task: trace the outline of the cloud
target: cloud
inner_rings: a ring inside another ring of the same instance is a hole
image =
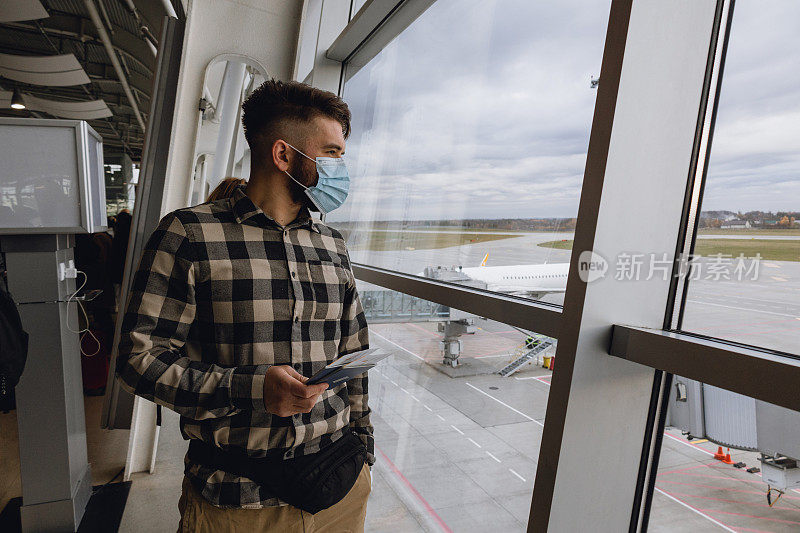
[[[569,0],[554,2],[460,0],[456,2],[438,2],[346,83],[344,93],[353,113],[353,133],[347,149],[353,182],[351,196],[343,208],[333,213],[329,220],[576,217],[596,92],[588,84],[599,72],[610,3]],[[800,81],[796,67],[800,62],[796,20],[800,20],[800,3],[784,0],[781,9],[765,10],[754,3],[737,2],[704,205],[704,209],[787,209],[800,198]]]

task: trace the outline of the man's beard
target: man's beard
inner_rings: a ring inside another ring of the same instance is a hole
[[[312,186],[316,179],[316,164],[312,167],[306,164],[305,159],[297,158],[292,164],[289,172],[294,179],[289,179],[289,190],[293,202],[313,208],[313,204],[309,201],[304,188],[297,183],[297,181],[307,186]]]

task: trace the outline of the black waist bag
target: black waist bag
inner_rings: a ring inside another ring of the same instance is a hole
[[[192,462],[249,478],[269,491],[288,504],[313,514],[332,506],[344,498],[356,482],[366,460],[367,452],[362,440],[351,431],[346,431],[344,435],[317,453],[288,459],[273,455],[263,458],[251,458],[240,452],[225,451],[198,440],[191,440],[188,455]]]

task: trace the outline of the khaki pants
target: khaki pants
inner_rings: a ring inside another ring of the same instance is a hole
[[[225,509],[216,507],[206,501],[184,477],[181,497],[178,505],[181,516],[178,533],[262,532],[299,533],[363,533],[368,496],[371,490],[371,473],[369,467],[365,464],[354,486],[342,500],[333,506],[313,515],[289,505],[285,505],[258,509]]]

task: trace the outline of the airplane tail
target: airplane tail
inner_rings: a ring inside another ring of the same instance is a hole
[[[486,266],[489,255],[488,251],[480,264],[481,267],[485,267]]]

